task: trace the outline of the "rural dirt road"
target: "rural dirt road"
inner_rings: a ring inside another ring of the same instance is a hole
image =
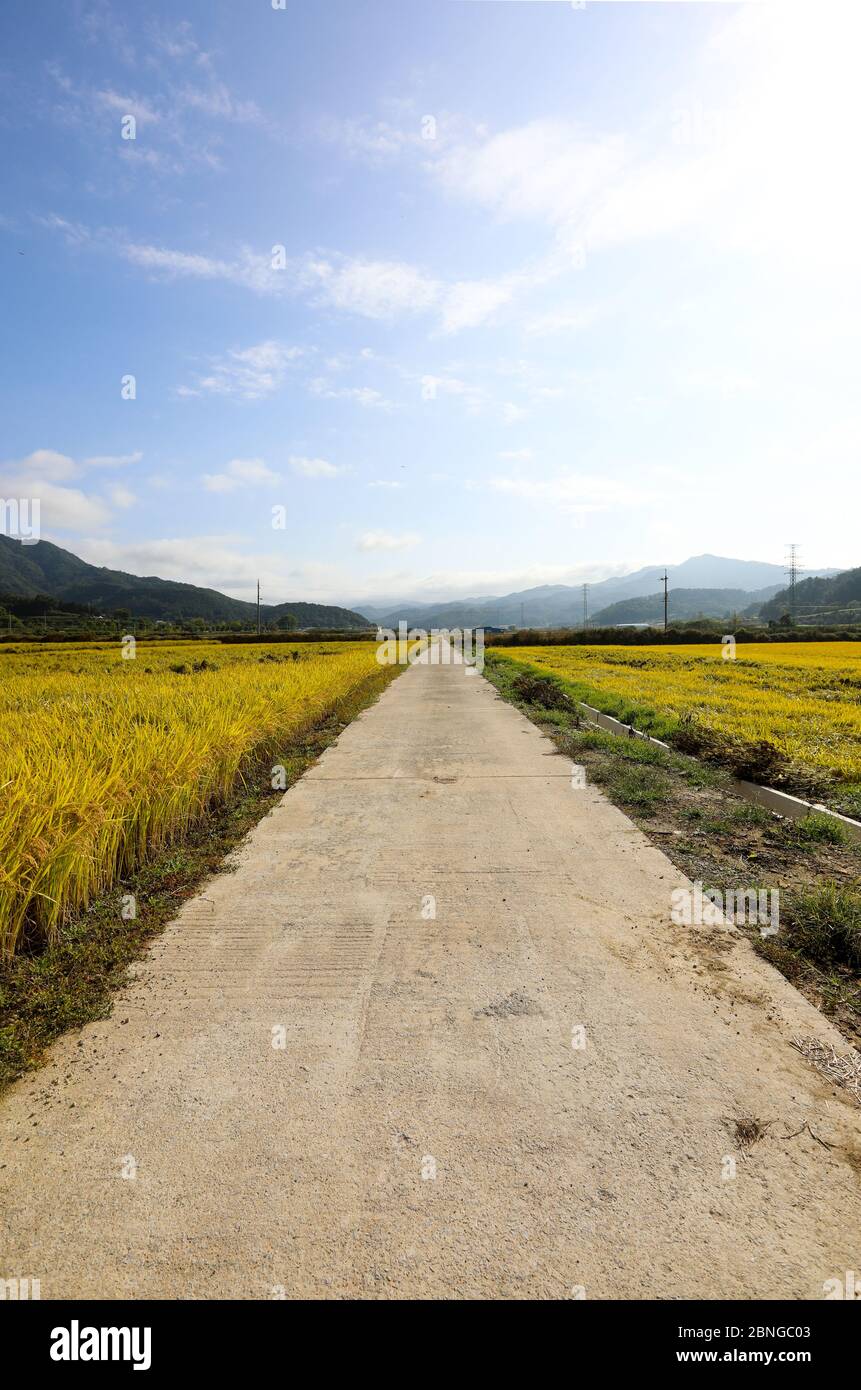
[[[573,789],[567,761],[485,681],[456,665],[409,668],[253,831],[236,856],[237,870],[213,879],[155,944],[108,1019],[58,1043],[48,1064],[0,1100],[1,1276],[40,1277],[43,1298],[414,1297],[593,1298],[821,1298],[824,1281],[861,1266],[861,1113],[789,1045],[797,1033],[844,1045],[828,1024],[732,930],[673,926],[669,893],[683,881],[668,860],[593,788]],[[745,1159],[735,1145],[732,1120],[751,1115],[774,1123]]]

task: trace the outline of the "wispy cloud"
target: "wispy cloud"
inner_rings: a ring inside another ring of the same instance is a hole
[[[601,476],[569,473],[549,478],[496,476],[490,479],[490,487],[496,491],[514,498],[548,505],[569,515],[584,515],[647,504],[656,500],[656,493],[640,485],[634,485]]]
[[[366,531],[359,536],[356,543],[357,549],[361,551],[389,551],[404,550],[412,548],[419,544],[421,538],[416,532],[407,532],[396,534],[384,531]]]
[[[133,453],[124,455],[104,455],[88,457],[84,461],[84,466],[89,468],[106,469],[120,469],[135,465],[140,462],[143,457],[142,452],[138,451]]]
[[[547,279],[547,269],[540,267],[493,279],[448,283],[406,262],[372,260],[335,253],[306,253],[289,259],[275,246],[262,251],[244,245],[229,256],[218,257],[208,253],[133,241],[118,231],[103,228],[95,231],[54,213],[40,221],[63,235],[68,243],[93,250],[112,251],[157,280],[193,279],[231,283],[268,297],[303,297],[314,305],[385,322],[425,315],[434,315],[439,331],[447,335],[484,324],[522,291]]]
[[[225,355],[211,359],[210,371],[196,375],[194,386],[182,385],[177,388],[176,394],[183,397],[196,397],[208,395],[237,396],[247,400],[256,400],[273,394],[283,386],[291,365],[306,355],[307,350],[298,346],[284,344],[274,340],[268,340],[244,349],[230,349]]]
[[[244,487],[275,483],[280,481],[279,475],[268,467],[262,459],[235,459],[230,461],[222,472],[211,474],[206,473],[202,475],[202,480],[207,491],[219,493],[229,493]]]
[[[294,472],[309,478],[330,478],[342,474],[346,471],[344,467],[336,465],[322,458],[311,458],[296,456],[291,456],[289,460],[290,466]]]
[[[322,299],[332,306],[368,317],[384,319],[402,315],[426,312],[435,306],[440,296],[441,287],[438,281],[419,269],[406,263],[365,259],[341,256],[324,258],[308,258],[305,263],[307,278],[315,283]]]
[[[568,334],[580,332],[591,327],[602,319],[608,311],[607,306],[590,306],[566,310],[555,310],[542,313],[526,319],[523,330],[530,336],[541,337],[559,334]]]
[[[90,45],[107,45],[129,69],[134,67],[137,81],[146,80],[151,90],[141,93],[126,84],[89,82],[73,78],[55,59],[45,65],[55,86],[54,114],[86,139],[105,119],[116,118],[118,139],[112,153],[126,163],[154,173],[180,175],[195,164],[215,169],[222,167],[217,150],[218,130],[229,124],[254,127],[280,140],[282,132],[253,99],[237,95],[217,73],[213,57],[199,45],[187,20],[170,27],[153,21],[145,27],[135,47],[107,4],[91,5],[82,16],[81,27]],[[133,116],[139,128],[132,139],[119,139],[120,123],[125,116]]]
[[[57,481],[65,480],[79,476],[87,470],[118,470],[137,464],[144,457],[141,451],[123,455],[93,455],[80,460],[52,449],[37,449],[8,467],[13,467],[24,475]]]
[[[349,387],[333,388],[324,378],[314,378],[308,384],[308,388],[312,395],[327,399],[340,399],[351,400],[363,408],[374,409],[390,412],[397,408],[395,404],[374,388],[366,387]]]

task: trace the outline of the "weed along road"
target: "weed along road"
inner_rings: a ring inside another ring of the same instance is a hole
[[[790,1045],[799,1034],[845,1046],[829,1024],[731,928],[674,924],[670,907],[681,875],[594,787],[576,785],[569,762],[483,679],[456,665],[416,664],[355,721],[242,844],[234,871],[214,878],[157,941],[106,1019],[60,1041],[44,1068],[16,1084],[0,1102],[3,1272],[40,1278],[42,1297],[270,1298],[274,1297],[823,1298],[823,1283],[857,1267],[861,1208],[861,1112]],[[763,1120],[764,1136],[748,1145],[736,1122]]]

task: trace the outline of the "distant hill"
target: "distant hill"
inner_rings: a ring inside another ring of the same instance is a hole
[[[545,585],[500,596],[486,596],[433,604],[410,601],[384,608],[380,605],[358,605],[384,627],[396,627],[400,618],[417,627],[489,626],[514,624],[535,627],[576,626],[582,624],[583,599],[581,586]],[[747,606],[763,597],[763,589],[773,592],[786,583],[783,565],[734,559],[706,554],[667,567],[670,590],[735,590],[740,594],[739,605]],[[653,596],[659,589],[663,565],[647,566],[630,574],[589,583],[589,617],[622,600]],[[820,573],[832,575],[839,571],[827,570]]]
[[[343,607],[291,601],[278,605],[261,605],[261,617],[269,626],[288,616],[296,619],[298,626],[304,628],[326,629],[334,631],[357,630],[365,630],[374,626],[364,615]]]
[[[855,621],[861,616],[861,612],[853,612],[861,609],[861,566],[839,573],[831,578],[809,577],[796,584],[795,607],[796,617],[819,616],[845,621],[854,615]],[[783,587],[777,594],[760,608],[760,617],[768,621],[778,621],[790,608],[790,598],[788,589]]]
[[[25,598],[41,595],[86,606],[99,613],[109,613],[118,608],[127,609],[133,616],[159,620],[253,621],[256,616],[256,604],[228,597],[215,590],[151,576],[145,577],[91,565],[53,543],[42,541],[30,546],[0,534],[0,594]],[[368,620],[352,610],[326,605],[292,602],[275,605],[261,605],[261,617],[268,626],[288,617],[294,617],[297,626],[344,630],[367,628]]]
[[[766,601],[778,591],[779,585],[773,585],[757,593],[740,589],[670,588],[668,596],[668,615],[670,619],[688,619],[698,617],[729,617],[751,606],[754,601]],[[596,626],[610,626],[628,623],[663,622],[664,598],[662,590],[655,594],[618,601],[592,614],[589,620]]]

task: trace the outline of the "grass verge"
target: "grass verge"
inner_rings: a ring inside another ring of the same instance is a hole
[[[574,762],[586,769],[587,780],[596,784],[689,879],[722,892],[752,889],[780,890],[780,930],[776,936],[761,937],[757,925],[740,926],[758,953],[771,962],[855,1044],[861,1043],[861,846],[848,840],[840,825],[816,813],[799,822],[787,821],[741,799],[735,791],[730,770],[638,739],[614,736],[587,725],[579,714],[564,682],[541,679],[542,673],[488,652],[484,674],[502,696],[519,707]]]
[[[176,915],[185,900],[194,895],[207,877],[224,870],[226,857],[284,793],[270,789],[271,758],[259,761],[257,777],[247,779],[242,789],[178,843],[91,903],[89,909],[62,927],[55,945],[0,963],[0,1090],[42,1061],[45,1049],[63,1032],[110,1015],[114,992],[125,982],[128,966],[144,954],[148,944]],[[292,786],[361,711],[374,702],[403,667],[383,666],[333,707],[320,722],[289,745],[280,760],[285,768],[287,787]],[[133,921],[120,919],[120,897],[134,894],[139,910]]]

